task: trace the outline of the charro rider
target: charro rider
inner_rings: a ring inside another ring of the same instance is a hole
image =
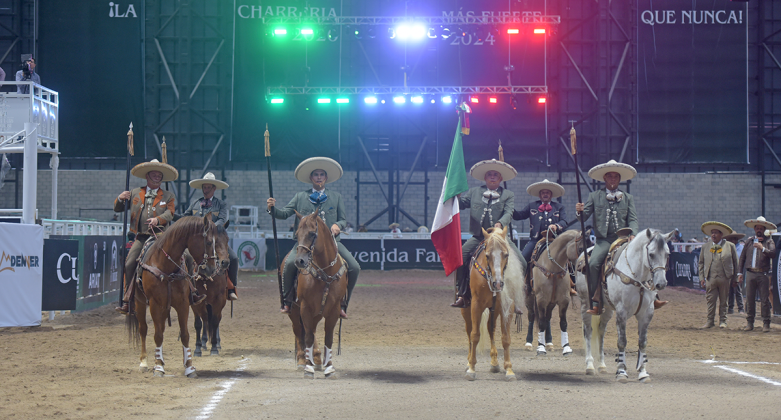
[[[136,165],[131,171],[132,176],[146,180],[146,186],[123,192],[114,200],[114,212],[123,212],[125,208],[125,202],[132,199],[129,210],[130,216],[129,230],[136,235],[135,240],[126,257],[125,268],[124,294],[117,311],[126,315],[129,311],[129,303],[133,288],[128,286],[134,281],[138,257],[146,240],[155,234],[164,231],[168,224],[173,219],[175,207],[175,197],[173,193],[160,188],[161,182],[169,182],[178,179],[178,172],[173,166],[154,160]],[[199,296],[197,301],[202,300],[206,296]]]
[[[476,163],[470,170],[470,175],[476,179],[485,181],[485,185],[471,188],[459,196],[459,209],[471,208],[470,214],[469,231],[473,236],[466,241],[462,247],[463,264],[456,272],[456,286],[457,300],[450,306],[458,308],[465,308],[470,297],[469,282],[469,273],[472,254],[483,240],[483,229],[496,228],[502,229],[510,223],[514,206],[514,193],[501,187],[501,182],[511,180],[517,175],[517,171],[510,165],[504,162],[493,159]],[[512,241],[508,241],[513,249],[521,259],[524,271],[526,263],[520,252]]]
[[[702,329],[715,327],[715,314],[718,303],[719,321],[719,328],[727,328],[727,301],[730,285],[737,281],[738,258],[736,249],[733,243],[723,239],[724,235],[731,234],[732,229],[724,223],[714,221],[704,222],[701,228],[702,232],[710,235],[710,239],[701,248],[698,263],[698,271],[700,278],[700,285],[705,287],[706,291],[707,313],[706,322]]]
[[[596,238],[596,243],[589,258],[589,276],[588,293],[592,300],[591,307],[587,312],[591,314],[598,314],[599,301],[600,297],[595,295],[598,286],[600,269],[606,258],[611,244],[618,239],[618,230],[625,228],[631,229],[630,239],[634,238],[639,229],[637,215],[632,195],[618,189],[620,182],[629,180],[635,177],[638,172],[630,165],[610,160],[610,162],[593,167],[588,174],[592,179],[605,182],[605,187],[590,193],[587,202],[576,204],[576,215],[578,219],[584,221],[594,215],[593,227]]]
[[[302,215],[309,215],[319,208],[321,216],[329,227],[337,243],[339,254],[347,264],[348,278],[347,296],[343,302],[340,314],[341,318],[347,318],[346,312],[352,292],[360,272],[360,266],[340,240],[340,233],[347,225],[345,207],[340,193],[325,187],[325,184],[335,182],[344,174],[342,168],[335,160],[324,157],[314,157],[305,160],[299,164],[295,171],[295,176],[299,181],[312,184],[312,188],[297,193],[284,208],[275,207],[275,198],[268,198],[267,203],[269,214],[273,206],[274,212],[272,216],[278,219],[286,219],[291,216],[297,211]],[[285,304],[280,312],[288,313],[293,298],[292,294],[294,282],[297,272],[294,261],[296,252],[290,252],[283,263],[283,292]],[[296,217],[294,230],[298,229],[299,221]],[[295,243],[293,250],[297,247]]]
[[[186,216],[196,215],[202,217],[209,213],[212,213],[212,219],[215,224],[223,224],[227,221],[228,215],[228,207],[227,203],[214,196],[217,190],[227,189],[229,186],[226,182],[216,179],[213,173],[207,172],[202,179],[196,179],[189,182],[190,187],[196,189],[201,189],[203,193],[203,197],[195,200],[185,212]],[[238,299],[236,293],[235,284],[237,283],[238,267],[238,259],[235,251],[228,247],[230,262],[228,273],[228,299],[233,301]]]
[[[550,228],[555,233],[563,231],[567,226],[565,210],[563,204],[551,200],[563,196],[565,192],[564,187],[557,183],[546,180],[532,184],[527,187],[527,193],[540,199],[531,202],[520,211],[517,210],[513,211],[513,220],[522,220],[529,219],[530,229],[530,240],[523,249],[522,254],[527,262],[530,261],[535,245],[539,240],[543,238],[543,234]]]
[[[772,270],[772,259],[775,253],[775,245],[769,231],[777,229],[776,225],[768,221],[761,216],[756,219],[751,219],[744,222],[746,226],[754,230],[756,236],[750,237],[739,258],[739,267],[737,271],[737,283],[743,282],[743,269],[746,269],[746,294],[747,298],[746,307],[746,325],[741,330],[748,331],[753,331],[756,312],[756,294],[759,290],[761,306],[761,315],[763,322],[763,332],[770,332],[771,306],[769,297],[770,274]]]

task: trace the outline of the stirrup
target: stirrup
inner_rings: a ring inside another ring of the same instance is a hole
[[[206,300],[207,296],[205,295],[198,295],[197,293],[193,293],[192,296],[192,302],[191,306],[197,305],[201,303]]]
[[[281,313],[284,314],[289,314],[290,312],[290,306],[288,305],[284,305],[280,310]]]

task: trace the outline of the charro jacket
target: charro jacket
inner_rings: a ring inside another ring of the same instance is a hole
[[[605,187],[589,194],[588,199],[584,206],[584,211],[576,215],[578,219],[584,221],[593,215],[594,216],[593,225],[597,239],[606,239],[610,236],[614,235],[619,229],[629,227],[632,231],[632,235],[636,235],[639,230],[637,215],[632,195],[623,191],[623,198],[617,203],[611,205],[607,198],[607,193]],[[608,210],[610,210],[610,220],[608,220]]]
[[[129,209],[130,219],[129,227],[131,232],[138,234],[151,234],[148,225],[145,223],[148,218],[155,217],[158,219],[158,226],[162,231],[173,218],[175,209],[175,197],[172,192],[159,188],[155,197],[151,208],[145,208],[145,198],[147,186],[136,188],[131,191],[131,204]],[[122,212],[125,210],[125,203],[115,198],[114,205],[114,212]]]
[[[525,208],[519,211],[517,210],[513,211],[513,220],[520,220],[529,219],[530,227],[530,239],[534,241],[541,237],[541,232],[546,231],[551,224],[556,224],[558,227],[558,232],[562,232],[567,226],[565,210],[563,204],[556,202],[550,202],[552,209],[550,212],[540,212],[538,208],[542,203],[541,199],[529,203]]]
[[[212,221],[216,224],[223,224],[227,221],[228,215],[228,206],[226,202],[215,197],[212,197],[210,207],[203,207],[201,204],[205,198],[201,197],[193,202],[183,215],[188,216],[194,215],[202,217],[211,212],[212,216]]]
[[[347,225],[346,217],[345,206],[340,193],[325,187],[324,191],[327,196],[327,200],[320,205],[321,218],[323,217],[328,228],[335,224],[343,231]],[[314,212],[316,208],[315,204],[310,201],[310,196],[313,192],[311,188],[304,191],[298,192],[285,207],[281,208],[275,206],[273,216],[278,219],[286,219],[295,214],[297,210],[303,217]],[[294,231],[297,231],[300,219],[296,218],[294,225]],[[335,240],[340,241],[340,235],[337,235]]]
[[[467,192],[463,193],[459,199],[459,205],[460,209],[470,208],[470,213],[469,232],[474,236],[479,238],[483,236],[482,229],[487,229],[493,227],[495,223],[499,222],[505,228],[511,221],[514,205],[514,193],[501,187],[496,190],[501,194],[499,198],[491,201],[489,212],[486,212],[484,217],[484,210],[488,204],[484,199],[483,193],[488,190],[484,184],[483,186],[470,188]]]
[[[701,249],[698,264],[698,271],[700,279],[710,280],[714,277],[712,271],[720,266],[730,282],[736,281],[737,277],[738,259],[735,245],[729,241],[723,240],[723,244],[720,252],[710,252],[715,245],[710,239]],[[713,258],[717,254],[721,256]]]

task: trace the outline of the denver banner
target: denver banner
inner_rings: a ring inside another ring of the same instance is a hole
[[[41,324],[41,316],[43,237],[43,227],[38,225],[29,225],[5,223],[0,223],[0,327],[32,326]]]

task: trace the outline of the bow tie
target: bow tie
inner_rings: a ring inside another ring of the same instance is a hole
[[[713,246],[710,251],[712,253],[721,253],[722,251],[722,246],[720,245],[713,245]]]
[[[320,192],[316,191],[311,194],[310,194],[309,198],[310,202],[316,205],[318,205],[326,201],[328,197],[327,196],[324,192]]]
[[[495,190],[486,190],[483,194],[484,197],[491,200],[495,200],[499,198],[500,196],[499,192]]]
[[[623,197],[623,193],[620,191],[615,191],[617,192],[613,193],[608,192],[606,195],[607,200],[613,202],[619,202],[621,201]]]
[[[211,199],[203,199],[201,203],[201,207],[206,208],[212,207],[211,206],[212,204]]]
[[[145,196],[145,198],[152,198],[156,196],[157,195],[157,191],[151,190],[152,189],[147,189]]]
[[[552,207],[550,203],[542,203],[538,208],[539,211],[542,212],[548,212],[552,211]]]

